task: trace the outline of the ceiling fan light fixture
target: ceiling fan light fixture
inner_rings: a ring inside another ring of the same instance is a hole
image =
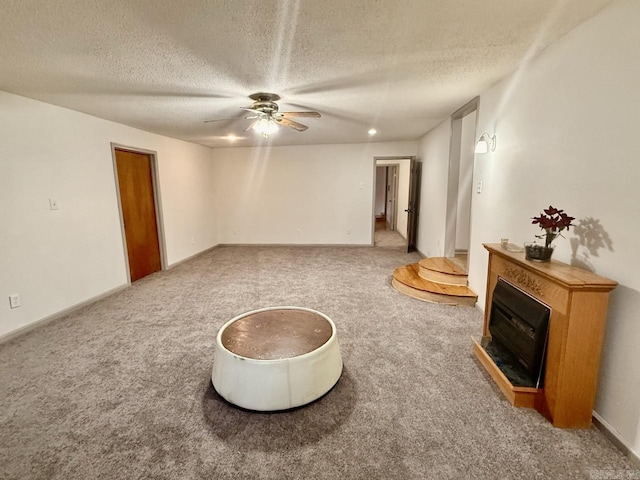
[[[291,128],[299,132],[305,132],[309,127],[290,118],[300,117],[321,118],[321,113],[314,111],[304,111],[280,112],[276,101],[280,99],[280,96],[276,94],[259,92],[248,96],[255,102],[249,107],[240,107],[240,109],[251,114],[245,114],[244,119],[252,121],[242,132],[247,132],[254,130],[267,140],[271,134],[278,132],[280,126]],[[230,134],[225,137],[229,142],[233,142],[237,140],[244,140],[244,137],[235,137]],[[234,118],[206,120],[205,123],[217,122],[221,120],[234,120],[238,117],[232,117]]]
[[[271,117],[263,117],[254,124],[253,129],[257,132],[263,135],[264,138],[268,138],[270,134],[271,135],[277,132],[279,127],[275,120]]]

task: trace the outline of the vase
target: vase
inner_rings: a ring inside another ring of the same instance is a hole
[[[547,247],[543,245],[539,245],[535,243],[525,243],[525,258],[532,261],[539,262],[550,262],[554,247],[552,246]]]

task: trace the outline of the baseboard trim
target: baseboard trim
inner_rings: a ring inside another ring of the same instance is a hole
[[[310,244],[304,243],[300,244],[288,243],[271,243],[267,244],[257,243],[222,243],[217,246],[236,247],[359,247],[357,248],[366,247],[373,247],[372,243],[354,244]]]
[[[82,308],[112,295],[132,285],[128,283],[114,288],[57,312],[18,328],[0,336],[0,344],[5,343],[30,331],[71,313]],[[167,267],[166,270],[171,269],[196,257],[216,248],[219,245],[216,245],[172,264]]]
[[[619,432],[600,416],[597,412],[593,411],[593,415],[594,425],[618,448],[627,455],[630,460],[637,466],[640,468],[640,453],[636,452],[633,448],[629,446]]]
[[[32,322],[17,329],[0,336],[0,345],[14,339],[46,324],[76,311],[87,306],[110,296],[129,287],[129,283],[114,288],[57,312]]]
[[[217,244],[213,246],[201,251],[194,254],[190,256],[173,263],[167,266],[166,270],[169,270],[173,268],[189,261],[197,257],[213,250],[220,246],[220,244]]]

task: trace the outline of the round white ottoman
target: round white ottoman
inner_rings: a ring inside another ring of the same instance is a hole
[[[287,306],[265,308],[248,312],[233,318],[222,327],[217,334],[212,375],[212,382],[215,389],[228,402],[249,410],[268,411],[284,410],[310,403],[328,392],[338,382],[343,366],[334,323],[329,317],[320,312],[308,308]]]

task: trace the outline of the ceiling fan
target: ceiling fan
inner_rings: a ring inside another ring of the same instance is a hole
[[[308,129],[307,126],[290,119],[292,117],[312,117],[317,118],[321,117],[319,112],[312,111],[290,112],[279,112],[279,108],[276,101],[280,100],[280,96],[276,94],[260,92],[248,96],[254,101],[251,107],[240,107],[244,110],[252,113],[244,118],[254,120],[244,131],[254,129],[265,138],[277,131],[280,125],[284,125],[292,128],[298,131],[304,131]],[[220,120],[209,120],[204,123],[216,122]]]

